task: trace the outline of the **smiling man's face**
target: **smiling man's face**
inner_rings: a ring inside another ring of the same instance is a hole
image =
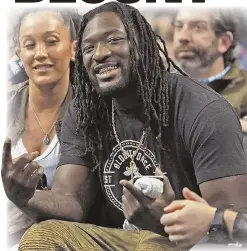
[[[84,64],[90,79],[99,93],[109,96],[114,96],[129,85],[130,73],[130,49],[129,42],[125,28],[119,16],[113,12],[101,12],[103,13],[96,14],[87,24],[84,31],[81,47],[83,55]]]

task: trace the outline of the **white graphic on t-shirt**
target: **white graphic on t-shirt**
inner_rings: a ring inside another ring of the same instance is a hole
[[[106,194],[111,203],[117,208],[122,211],[122,195],[123,187],[119,183],[120,179],[125,179],[129,180],[131,176],[132,172],[130,165],[130,158],[123,153],[117,144],[113,149],[111,153],[104,166],[103,177],[103,182]],[[135,158],[135,166],[133,172],[135,176],[150,175],[154,175],[155,169],[159,166],[153,153],[149,149],[145,148],[141,148],[138,152]],[[126,140],[121,142],[122,147],[131,155],[134,153],[139,142],[131,140]]]
[[[125,176],[131,176],[131,175],[133,171],[134,176],[142,176],[139,172],[139,167],[138,169],[135,163],[133,168],[132,168],[128,166],[126,167],[126,171],[124,173]]]

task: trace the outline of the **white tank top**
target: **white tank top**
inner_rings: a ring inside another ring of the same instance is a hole
[[[38,164],[44,168],[44,172],[47,178],[47,182],[48,188],[52,188],[51,187],[56,170],[59,161],[60,155],[60,145],[56,134],[53,139],[43,154],[34,159]],[[27,151],[24,145],[23,144],[22,139],[20,138],[17,143],[13,146],[11,150],[13,160],[15,158],[16,158],[25,153],[27,153]]]

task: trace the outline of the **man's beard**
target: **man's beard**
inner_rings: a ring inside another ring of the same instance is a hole
[[[126,90],[127,89],[131,89],[131,81],[133,74],[132,72],[126,69],[127,70],[124,70],[121,80],[117,82],[113,85],[109,85],[109,87],[101,89],[98,80],[96,76],[89,76],[89,78],[97,93],[107,98],[115,98],[123,96],[123,95]]]
[[[210,47],[201,49],[195,49],[193,50],[194,54],[193,57],[189,58],[183,58],[177,59],[177,62],[180,68],[181,68],[187,73],[193,75],[193,73],[198,72],[196,71],[202,72],[207,71],[216,60],[221,54],[215,50],[215,43],[213,43]]]

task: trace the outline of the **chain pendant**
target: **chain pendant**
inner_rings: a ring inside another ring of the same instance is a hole
[[[131,160],[130,163],[131,177],[132,180],[134,176],[134,170],[136,166],[135,162],[133,161],[135,160]]]
[[[43,142],[45,145],[49,145],[50,141],[48,134],[46,134],[43,140]]]

